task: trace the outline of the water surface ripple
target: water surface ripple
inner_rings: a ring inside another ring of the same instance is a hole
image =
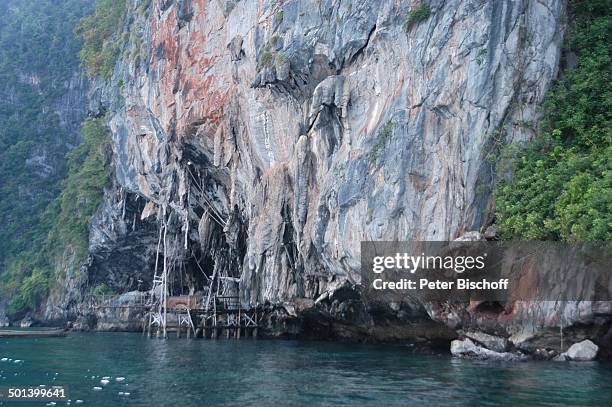
[[[7,358],[0,366],[0,386],[17,385],[59,384],[68,386],[73,406],[78,398],[84,401],[78,405],[108,406],[178,406],[255,405],[278,406],[313,405],[360,405],[383,406],[428,405],[436,406],[507,405],[612,405],[612,364],[599,362],[579,363],[532,362],[509,363],[457,360],[445,355],[435,356],[414,354],[406,347],[385,345],[366,345],[274,340],[170,340],[147,339],[138,334],[120,333],[72,333],[66,338],[26,338],[0,339],[0,358]],[[20,406],[45,404],[45,403],[11,403]],[[107,375],[109,384],[103,385],[99,382]],[[124,381],[116,381],[116,377],[125,377]],[[24,362],[14,363],[15,358]]]

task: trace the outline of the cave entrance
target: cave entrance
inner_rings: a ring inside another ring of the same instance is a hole
[[[240,303],[240,282],[242,266],[246,250],[247,231],[237,207],[230,208],[228,202],[229,175],[226,170],[211,167],[206,155],[185,147],[182,163],[176,175],[178,182],[168,194],[172,199],[165,208],[162,218],[151,300],[149,305],[148,322],[149,331],[155,327],[165,335],[174,315],[176,328],[180,331],[182,323],[195,334],[195,326],[216,326],[219,322],[238,330],[253,325],[257,320]]]

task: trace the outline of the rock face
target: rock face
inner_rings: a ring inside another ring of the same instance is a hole
[[[530,139],[535,132],[519,123],[537,122],[537,113],[551,81],[556,77],[563,31],[564,0],[508,2],[472,0],[429,1],[431,16],[404,29],[401,24],[418,1],[325,0],[255,1],[153,0],[146,11],[132,3],[124,29],[139,33],[143,41],[127,44],[124,54],[140,56],[119,61],[110,82],[93,87],[91,112],[108,111],[114,146],[116,181],[92,225],[90,262],[85,280],[106,281],[119,293],[134,289],[139,278],[145,290],[151,279],[160,223],[165,223],[170,243],[182,255],[183,270],[195,287],[216,269],[240,278],[242,301],[246,304],[291,304],[274,309],[278,321],[304,316],[310,331],[324,330],[340,336],[354,328],[367,335],[386,322],[389,310],[403,325],[425,320],[440,326],[481,329],[489,324],[526,342],[545,329],[594,315],[593,304],[516,304],[512,309],[499,305],[455,308],[426,304],[403,304],[377,314],[350,295],[336,296],[360,282],[360,241],[365,240],[426,240],[483,239],[481,233],[464,234],[488,225],[489,192],[495,178],[492,162],[502,143]],[[295,307],[305,301],[313,306]]]
[[[179,229],[189,222],[189,238],[205,250],[231,251],[242,276],[244,302],[284,301],[300,297],[316,298],[329,289],[331,279],[358,281],[360,240],[424,239],[451,240],[481,225],[488,198],[477,185],[490,185],[492,175],[484,157],[494,136],[513,140],[530,138],[530,131],[513,123],[533,120],[551,80],[555,77],[560,52],[562,1],[495,2],[467,1],[431,2],[432,15],[406,32],[401,25],[411,6],[391,1],[330,1],[320,5],[313,1],[267,2],[213,2],[187,1],[153,2],[148,17],[135,15],[136,24],[141,24],[145,43],[140,63],[120,63],[113,77],[126,83],[121,93],[126,106],[111,106],[110,124],[114,134],[117,180],[122,189],[148,202],[151,213],[176,215]],[[206,230],[208,242],[195,234],[199,230]],[[214,212],[217,223],[204,212]],[[234,235],[244,234],[246,243]],[[189,9],[188,18],[180,10]]]

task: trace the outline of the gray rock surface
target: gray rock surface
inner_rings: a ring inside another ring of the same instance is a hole
[[[488,349],[498,352],[503,352],[507,350],[508,346],[508,340],[505,338],[484,333],[480,332],[466,332],[464,335],[469,338],[476,342],[481,344]]]
[[[32,318],[28,316],[28,317],[23,318],[19,323],[19,326],[22,328],[28,328],[32,326],[34,322]]]
[[[570,360],[575,361],[590,361],[595,359],[599,350],[598,346],[589,340],[585,340],[578,343],[573,344],[566,353],[566,355]]]
[[[430,18],[405,32],[401,25],[410,5],[393,1],[331,1],[320,7],[312,0],[283,3],[238,2],[228,9],[220,3],[192,4],[190,21],[179,20],[177,4],[162,10],[154,1],[150,21],[135,16],[135,24],[143,24],[146,64],[118,66],[112,81],[124,80],[125,108],[111,106],[118,184],[151,203],[158,215],[164,206],[192,224],[189,230],[196,231],[202,219],[201,211],[184,212],[187,189],[181,179],[192,181],[185,164],[204,178],[204,195],[223,219],[233,218],[235,229],[249,230],[244,258],[233,259],[241,268],[244,302],[282,302],[297,297],[315,298],[325,292],[330,277],[358,282],[361,240],[426,239],[451,240],[480,226],[488,197],[477,192],[477,185],[491,185],[491,170],[484,157],[493,137],[503,136],[508,141],[527,139],[533,134],[513,122],[537,119],[537,110],[557,70],[562,34],[562,0],[515,2],[435,1]],[[279,81],[277,60],[288,61],[290,71]],[[262,75],[271,80],[258,80],[263,86],[251,87],[253,79]],[[216,34],[207,36],[200,27],[208,27]],[[112,90],[99,90],[98,95],[113,94]],[[275,79],[264,72],[275,70]]]
[[[451,354],[456,357],[492,360],[513,361],[525,360],[527,357],[518,353],[502,352],[498,352],[479,346],[468,338],[461,340],[453,340],[451,343]]]

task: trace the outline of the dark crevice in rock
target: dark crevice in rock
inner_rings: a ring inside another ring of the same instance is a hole
[[[364,53],[366,49],[369,45],[372,37],[377,28],[376,23],[369,32],[365,42],[363,46],[358,49],[352,56],[349,61],[348,64],[349,65],[353,64],[357,59],[360,56]],[[337,74],[339,74],[342,69],[343,67],[344,69],[344,63],[338,70]]]

